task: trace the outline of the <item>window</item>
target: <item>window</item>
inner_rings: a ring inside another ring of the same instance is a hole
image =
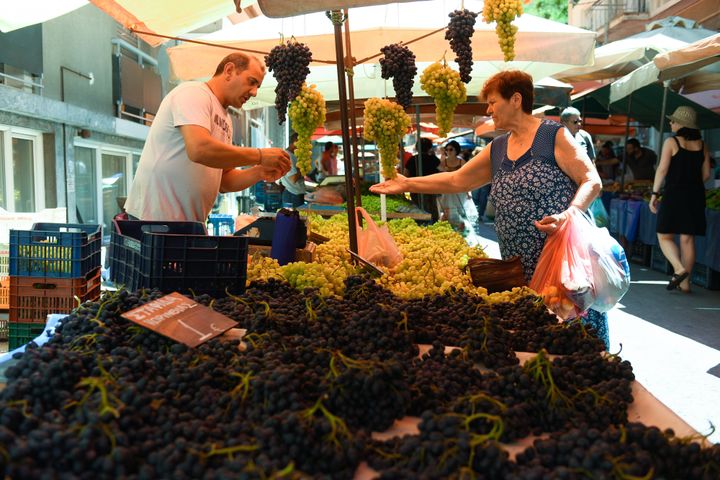
[[[78,221],[88,224],[100,224],[103,229],[104,244],[109,242],[113,217],[122,211],[123,204],[129,190],[139,157],[139,152],[82,141],[77,141],[74,146],[76,190],[76,203],[79,216]]]
[[[35,180],[44,178],[44,164],[42,134],[33,131],[0,126],[0,206],[8,211],[23,212],[35,212],[45,208],[45,194],[44,181],[39,182]]]

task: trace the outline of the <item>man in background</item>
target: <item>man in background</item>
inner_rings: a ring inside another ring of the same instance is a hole
[[[639,141],[635,138],[631,138],[627,142],[626,148],[627,164],[631,171],[635,181],[640,180],[653,180],[655,173],[655,165],[657,161],[657,155],[651,150],[641,146]]]
[[[295,143],[298,137],[297,133],[293,132],[290,136],[289,145],[286,150],[290,154],[291,164],[291,170],[279,180],[285,189],[282,193],[282,200],[283,206],[291,206],[295,208],[304,204],[305,185],[303,177],[297,167],[297,157],[293,154],[296,148]]]
[[[338,148],[333,142],[329,141],[325,143],[324,150],[322,154],[320,164],[321,172],[323,177],[333,176],[337,175],[337,160]]]
[[[409,159],[407,166],[407,177],[425,176],[439,173],[440,159],[435,155],[432,141],[427,138],[420,138],[420,152]],[[416,205],[431,214],[433,223],[439,219],[439,213],[437,203],[437,199],[438,195],[426,194],[422,194],[422,202],[420,201],[421,195],[412,193],[411,198]]]
[[[596,156],[594,146],[591,135],[581,128],[582,122],[580,113],[575,107],[568,107],[563,110],[560,116],[560,121],[571,133],[575,139],[584,149],[587,153],[588,157],[594,162]]]

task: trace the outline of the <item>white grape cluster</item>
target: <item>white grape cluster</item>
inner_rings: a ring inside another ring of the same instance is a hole
[[[515,46],[515,37],[519,27],[512,24],[512,21],[523,13],[522,0],[485,0],[483,11],[483,20],[488,24],[496,21],[496,32],[498,39],[498,43],[503,53],[505,62],[513,61],[515,57],[514,44]]]
[[[311,136],[318,127],[322,126],[325,121],[326,115],[326,107],[325,100],[321,93],[317,90],[315,85],[309,85],[303,84],[300,94],[291,102],[288,111],[289,116],[293,130],[298,133],[298,138],[295,143],[296,147],[295,154],[298,160],[297,165],[298,169],[303,176],[312,170],[312,151]]]
[[[465,102],[467,98],[466,89],[465,85],[462,81],[459,73],[446,65],[439,62],[435,62],[427,67],[421,75],[420,80],[422,89],[429,95],[433,97],[436,109],[436,122],[439,128],[438,136],[445,137],[451,130],[453,122],[454,112],[457,105]]]
[[[408,116],[400,105],[387,99],[371,98],[364,102],[364,137],[375,142],[380,154],[383,176],[388,179],[396,178],[396,166],[398,162],[398,155],[399,143],[410,126],[410,120]]]

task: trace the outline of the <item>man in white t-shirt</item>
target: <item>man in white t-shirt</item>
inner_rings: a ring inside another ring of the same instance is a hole
[[[186,221],[205,222],[219,192],[242,191],[261,180],[276,181],[290,169],[290,156],[281,148],[253,148],[232,146],[232,124],[227,109],[230,105],[238,109],[251,97],[256,96],[265,74],[265,67],[257,58],[241,53],[233,53],[224,58],[219,64],[213,77],[207,82],[186,82],[173,89],[163,100],[151,126],[125,206],[126,213],[139,220]],[[253,166],[242,170],[236,167]]]

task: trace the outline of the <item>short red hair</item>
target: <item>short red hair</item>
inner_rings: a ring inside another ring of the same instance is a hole
[[[489,78],[485,83],[479,95],[484,101],[491,92],[497,92],[504,100],[509,100],[514,93],[520,93],[522,100],[521,105],[524,113],[531,114],[534,101],[534,96],[533,77],[526,73],[518,70],[509,70],[500,72]]]

